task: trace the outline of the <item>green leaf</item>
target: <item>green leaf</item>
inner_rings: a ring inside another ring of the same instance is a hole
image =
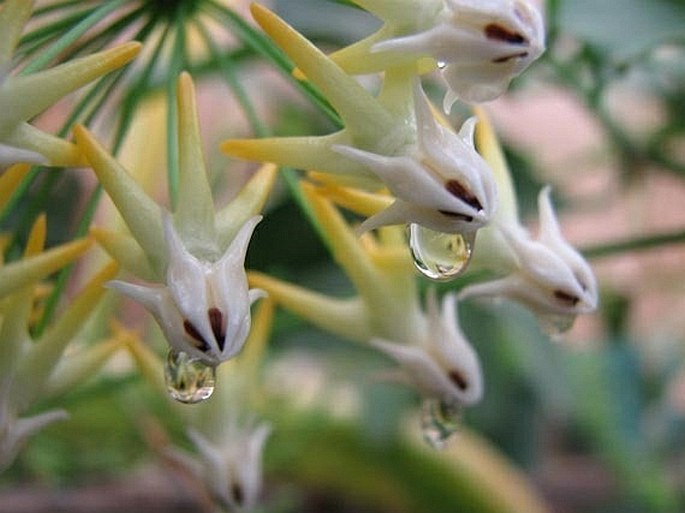
[[[594,46],[602,48],[618,61],[630,59],[658,45],[668,42],[685,42],[685,3],[673,0],[604,0],[600,2],[592,0],[568,0],[560,4],[560,23],[563,30],[571,33],[580,39]]]

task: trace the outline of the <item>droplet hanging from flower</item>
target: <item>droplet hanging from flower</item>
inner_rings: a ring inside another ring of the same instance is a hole
[[[165,381],[170,397],[182,403],[193,404],[201,402],[209,398],[214,393],[216,377],[215,367],[207,365],[199,359],[193,357],[182,351],[170,350],[165,365]]]
[[[454,279],[466,270],[472,256],[476,233],[475,231],[463,233],[446,233],[435,231],[417,224],[409,224],[409,245],[415,266],[423,275],[433,280],[441,281]]]
[[[433,448],[437,450],[443,449],[448,439],[457,432],[460,426],[460,422],[462,409],[459,404],[431,398],[425,400],[422,406],[421,426],[424,440]]]

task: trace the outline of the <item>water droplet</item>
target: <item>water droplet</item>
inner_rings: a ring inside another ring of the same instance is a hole
[[[426,399],[422,406],[422,411],[421,424],[424,440],[432,447],[437,450],[444,449],[447,441],[459,429],[462,409],[460,405],[454,402],[450,402],[434,399]]]
[[[215,387],[215,367],[207,365],[200,360],[189,355],[183,351],[170,350],[165,365],[165,379],[168,393],[174,399],[180,402],[190,404],[198,403],[207,399],[212,395]]]
[[[569,330],[573,325],[576,318],[576,314],[551,314],[548,313],[544,314],[538,314],[537,317],[540,327],[544,333],[552,337],[562,334]]]
[[[444,61],[437,61],[437,65],[440,70],[444,69],[446,66],[448,64]]]
[[[409,226],[409,245],[416,268],[425,276],[434,280],[450,280],[455,278],[465,271],[471,258],[476,235],[475,231],[464,233],[446,233],[435,231],[412,222]]]

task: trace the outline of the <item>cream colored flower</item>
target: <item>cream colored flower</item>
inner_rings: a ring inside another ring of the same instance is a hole
[[[431,290],[427,297],[427,327],[423,339],[417,344],[409,345],[376,338],[371,340],[371,344],[395,360],[401,367],[395,375],[398,379],[415,387],[423,397],[456,406],[465,406],[477,403],[483,396],[483,382],[482,373],[478,357],[459,327],[456,308],[456,296],[450,293],[443,298],[442,306],[440,310],[435,292]]]
[[[221,148],[230,155],[334,175],[346,183],[351,183],[375,190],[386,187],[394,194],[396,201],[386,210],[375,215],[362,225],[360,232],[392,224],[418,223],[432,229],[451,233],[476,230],[487,222],[496,208],[496,189],[490,170],[473,146],[474,121],[467,121],[458,136],[442,127],[435,119],[418,79],[405,72],[386,73],[382,93],[374,97],[306,39],[274,14],[260,6],[253,6],[253,15],[264,29],[295,62],[299,68],[326,96],[339,113],[345,124],[345,129],[325,136],[270,138],[226,141]]]
[[[439,66],[449,89],[444,102],[446,112],[457,99],[472,103],[493,100],[504,92],[513,78],[520,74],[544,52],[544,30],[542,18],[537,9],[527,0],[357,0],[359,4],[382,19],[384,23],[381,29],[367,38],[332,54],[331,58],[349,72],[357,74],[373,72],[418,62],[419,69],[427,70],[432,67],[424,61],[430,59]]]
[[[594,311],[598,302],[598,292],[596,280],[590,266],[580,253],[567,242],[562,234],[550,200],[550,187],[545,187],[538,196],[539,222],[539,233],[537,238],[532,238],[526,229],[514,222],[499,222],[491,229],[499,231],[503,245],[500,250],[509,254],[511,259],[511,268],[507,276],[497,280],[469,286],[461,292],[461,297],[483,296],[504,297],[521,302],[534,312],[545,329],[552,332],[568,329],[577,315]]]
[[[171,216],[167,213],[163,219],[164,230],[169,262],[166,273],[166,286],[146,286],[118,281],[110,282],[110,286],[145,306],[156,319],[172,348],[186,353],[213,366],[232,358],[241,351],[250,328],[250,306],[257,299],[264,296],[263,290],[249,289],[244,268],[244,259],[252,232],[262,217],[254,216],[245,223],[221,257],[215,262],[200,259],[189,253],[175,230]]]
[[[125,269],[141,279],[155,283],[146,285],[114,281],[111,286],[142,304],[157,320],[171,347],[209,366],[214,366],[235,356],[242,348],[250,327],[250,305],[263,294],[257,290],[249,290],[243,265],[246,251],[254,228],[261,219],[257,212],[262,208],[275,178],[275,166],[265,165],[229,204],[219,211],[215,209],[202,152],[193,83],[189,75],[183,72],[178,81],[178,107],[179,187],[175,211],[171,214],[161,208],[83,126],[74,127],[76,140],[130,230],[130,234],[96,230],[97,239]]]

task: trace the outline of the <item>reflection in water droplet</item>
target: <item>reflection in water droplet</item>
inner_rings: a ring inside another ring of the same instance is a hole
[[[449,280],[455,278],[465,271],[471,258],[475,241],[476,232],[458,233],[446,233],[435,231],[412,222],[409,226],[409,245],[416,268],[425,276],[434,280]]]
[[[193,358],[186,353],[181,351],[170,350],[165,365],[165,379],[168,393],[174,399],[180,402],[190,404],[198,403],[207,399],[212,395],[215,387],[215,367],[207,365],[197,358]]]
[[[437,450],[443,449],[448,439],[459,430],[461,415],[461,407],[458,403],[444,401],[435,399],[426,399],[422,406],[422,411],[421,424],[424,440],[433,448]]]
[[[575,314],[548,314],[538,314],[537,317],[540,327],[544,333],[552,337],[566,332],[572,327],[576,318]]]

